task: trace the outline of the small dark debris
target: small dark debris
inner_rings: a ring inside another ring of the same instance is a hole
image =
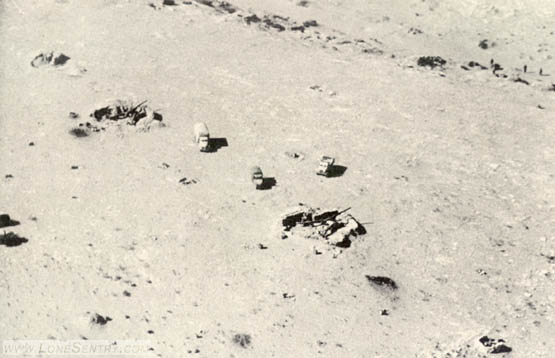
[[[72,165],[71,168],[72,170],[76,170],[79,169],[79,166],[77,165]]]
[[[540,104],[538,104],[537,107],[538,108],[543,110],[544,109],[546,108]]]
[[[29,142],[28,146],[29,144],[29,146],[33,146],[36,144],[33,142]]]
[[[148,330],[147,333],[150,334],[154,334],[154,331],[152,330]]]
[[[493,73],[495,73],[495,72],[503,70],[503,68],[500,64],[496,63],[495,63],[491,66],[493,66]]]
[[[196,179],[184,177],[179,180],[180,185],[181,184],[186,185],[195,184],[199,182]]]
[[[68,115],[70,119],[76,119],[80,117],[78,113],[74,112],[69,112],[69,115]]]
[[[273,18],[279,20],[284,21],[288,21],[289,19],[288,17],[284,17],[279,15],[272,15]]]
[[[294,152],[286,151],[284,154],[288,157],[293,159],[297,159],[301,160],[305,158],[304,154],[298,152]]]
[[[91,318],[91,323],[100,325],[104,325],[108,323],[110,321],[113,319],[108,316],[105,316],[105,317],[97,313],[95,313]]]
[[[248,334],[235,334],[233,337],[233,342],[243,348],[247,348],[251,343],[251,336]]]
[[[261,19],[255,14],[248,16],[244,18],[244,20],[249,26],[252,23],[257,23],[261,22]]]
[[[299,31],[304,33],[305,27],[300,25],[298,26],[293,26],[289,29],[292,31]]]
[[[264,250],[268,249],[268,247],[260,243],[258,245],[259,249]]]
[[[175,1],[176,0],[163,0],[162,5],[165,6],[175,6],[177,5]]]
[[[420,29],[411,27],[408,32],[409,33],[415,35],[421,34],[423,33]]]
[[[303,22],[303,26],[307,28],[310,27],[318,27],[319,25],[316,20],[308,20]]]
[[[218,4],[218,8],[230,14],[232,14],[236,12],[237,10],[234,6],[229,3],[226,2],[222,2]]]
[[[263,21],[263,22],[267,27],[276,29],[279,32],[285,31],[285,27],[282,25],[278,23],[267,17],[265,17]]]
[[[417,61],[417,65],[423,67],[431,67],[429,68],[442,67],[446,64],[446,60],[438,56],[421,56]]]
[[[475,61],[470,61],[468,64],[468,66],[474,68],[472,67],[477,67],[483,70],[486,70],[487,68],[487,67],[482,65],[479,63]]]
[[[214,7],[213,2],[212,0],[194,0],[198,3],[206,6],[213,7]]]
[[[389,288],[395,291],[398,287],[395,281],[388,277],[382,276],[374,276],[366,275],[365,277],[373,284],[377,285],[378,286],[385,287]]]
[[[489,48],[488,40],[486,39],[479,41],[479,47],[483,49],[484,49],[484,50]]]
[[[389,315],[389,311],[387,309],[383,309],[381,312],[382,317],[383,316],[387,316]]]
[[[15,220],[12,220],[10,216],[7,214],[0,214],[0,228],[12,226],[16,226],[20,224],[20,222]]]
[[[529,82],[519,77],[515,77],[517,78],[513,79],[513,82],[519,83],[523,83],[523,84],[527,85],[531,84]]]
[[[6,174],[5,177],[6,179],[10,179],[14,178],[12,174]]]
[[[13,247],[18,246],[29,241],[27,238],[21,237],[16,234],[12,232],[8,232],[8,233],[4,232],[0,237],[0,245],[4,245],[7,247]]]
[[[125,290],[124,289],[123,294],[124,296],[129,297],[131,296],[131,293],[129,291]]]
[[[295,5],[303,7],[308,7],[309,3],[307,0],[302,0],[296,3],[298,4]]]

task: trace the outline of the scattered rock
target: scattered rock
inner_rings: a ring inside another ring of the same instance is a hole
[[[297,152],[292,152],[286,151],[284,154],[288,157],[290,158],[300,160],[298,161],[304,160],[305,156],[303,153]]]
[[[74,112],[69,112],[69,115],[68,115],[70,119],[76,119],[80,117],[78,113]]]
[[[31,62],[31,66],[36,68],[41,67],[48,65],[55,67],[63,66],[71,58],[62,53],[50,52],[41,53],[34,58]]]
[[[235,334],[233,337],[232,341],[236,344],[243,348],[248,348],[251,344],[251,336],[248,334]]]
[[[438,67],[442,67],[446,64],[446,60],[438,56],[422,56],[424,57],[419,57],[417,61],[417,65],[423,67],[429,67],[433,69],[433,68]]]
[[[254,14],[244,17],[244,20],[248,26],[249,25],[252,23],[257,23],[261,22],[261,19],[255,14]]]
[[[10,216],[7,214],[1,214],[0,217],[0,228],[8,227],[12,226],[16,226],[20,224],[20,222],[15,220],[12,220]]]
[[[523,79],[518,76],[514,78],[513,77],[512,81],[518,83],[522,83],[526,85],[530,85],[531,84],[527,81]]]
[[[198,180],[193,178],[190,178],[184,177],[179,180],[180,185],[181,184],[186,185],[194,184],[198,183]]]
[[[213,2],[212,0],[194,0],[198,3],[206,6],[213,7],[214,7]]]
[[[485,39],[484,39],[480,41],[478,45],[480,48],[486,50],[486,49],[495,47],[497,45],[496,42],[493,42],[489,43],[489,40]]]
[[[8,232],[8,233],[4,232],[4,233],[0,235],[0,245],[4,245],[8,247],[13,247],[18,246],[29,241],[27,238],[21,237],[16,234],[12,232]]]
[[[307,28],[312,27],[318,27],[319,25],[316,20],[310,20],[303,22],[303,26]]]
[[[424,33],[420,30],[421,29],[411,27],[408,32],[410,34],[416,35]]]
[[[96,313],[92,315],[90,322],[93,324],[101,325],[101,326],[105,325],[110,321],[113,319],[108,316],[105,316],[105,317],[97,313]]]
[[[366,275],[365,277],[367,278],[369,282],[380,287],[388,288],[389,289],[394,290],[398,289],[398,287],[395,281],[388,277],[382,276],[374,276]]]
[[[281,20],[282,18],[278,16],[274,15],[272,16],[264,16],[263,20],[262,21],[266,26],[267,28],[271,28],[275,29],[279,32],[285,31],[286,27],[283,25],[277,22],[277,20]]]
[[[479,63],[474,61],[470,61],[468,64],[468,66],[474,68],[472,67],[477,67],[482,70],[486,70],[487,68],[487,67],[482,65]]]
[[[225,2],[220,2],[218,5],[218,9],[219,9],[230,14],[232,14],[236,12],[237,10],[234,6],[229,3]]]
[[[488,348],[488,353],[495,354],[503,353],[507,353],[512,351],[512,348],[508,346],[505,344],[505,340],[501,339],[496,339],[490,338],[487,336],[481,336],[483,337],[479,338],[479,342],[484,346]]]

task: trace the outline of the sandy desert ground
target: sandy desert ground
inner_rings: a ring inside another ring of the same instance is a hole
[[[553,357],[555,353],[555,65],[555,3],[547,0],[390,0],[294,0],[171,1],[145,0],[3,0],[0,4],[0,211],[21,224],[0,229],[28,239],[18,246],[0,245],[0,340],[47,339],[150,340],[155,357]],[[350,248],[338,249],[317,240],[280,236],[279,216],[298,203],[324,208],[348,208],[368,232],[353,239]],[[88,115],[112,98],[144,101],[163,116],[162,125],[145,130],[132,126],[112,125],[82,137],[71,136],[70,129],[95,121]],[[213,153],[200,153],[192,140],[194,122],[206,121],[214,137],[225,138],[229,144]],[[327,178],[314,174],[321,155],[332,155],[346,170],[341,177]],[[247,170],[256,164],[277,184],[268,190],[254,190]],[[30,66],[35,57],[52,50],[71,58],[59,66]],[[479,341],[482,336],[504,340],[511,352],[495,353]],[[375,286],[367,276],[386,276],[397,282],[397,290]],[[439,56],[446,62],[438,67],[418,66],[420,56]],[[90,321],[95,313],[112,319],[102,325]],[[233,340],[237,334],[251,337],[241,345]],[[187,186],[179,182],[183,177],[195,180]]]

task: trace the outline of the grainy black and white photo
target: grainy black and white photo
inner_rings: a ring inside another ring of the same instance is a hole
[[[555,358],[555,0],[0,0],[0,357],[335,358]]]

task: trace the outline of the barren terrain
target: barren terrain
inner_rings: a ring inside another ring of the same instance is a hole
[[[21,224],[0,229],[29,239],[17,246],[0,245],[0,339],[150,339],[153,354],[164,357],[553,357],[555,346],[555,128],[554,3],[546,0],[464,1],[448,0],[342,1],[236,0],[231,4],[219,1],[95,0],[3,0],[0,5],[0,210]],[[317,240],[291,236],[281,239],[280,215],[300,202],[314,207],[348,209],[367,229],[349,248],[336,248]],[[144,128],[113,124],[95,132],[86,126],[93,111],[114,98],[144,102],[163,117],[162,125]],[[194,122],[206,122],[213,136],[228,143],[213,153],[200,153],[192,139]],[[315,174],[321,155],[332,155],[346,171],[329,179]],[[248,171],[255,164],[276,184],[267,190],[255,190]],[[66,62],[30,65],[39,54],[53,51],[70,57]],[[495,354],[478,339],[484,336],[503,340],[512,352]],[[384,276],[396,281],[396,289],[374,285],[366,276]],[[90,322],[95,313],[112,319],[101,325]],[[250,336],[249,342],[233,340],[237,334]],[[425,63],[421,56],[440,56]]]

